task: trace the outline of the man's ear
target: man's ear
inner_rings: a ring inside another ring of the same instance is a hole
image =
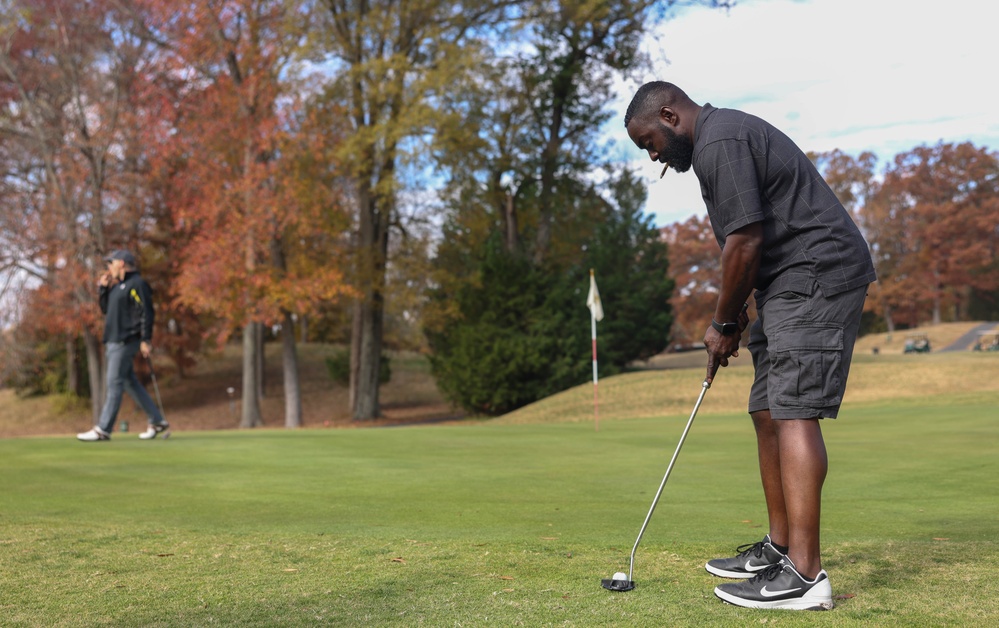
[[[663,123],[672,126],[676,126],[678,123],[678,117],[674,109],[668,106],[662,106],[659,112],[660,118]]]

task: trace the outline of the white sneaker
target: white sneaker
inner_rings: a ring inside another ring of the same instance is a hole
[[[110,440],[110,434],[100,429],[100,428],[96,426],[86,432],[77,434],[77,440],[88,442],[105,441]]]
[[[148,440],[156,438],[158,435],[162,434],[164,439],[169,438],[170,434],[170,428],[169,424],[164,422],[160,424],[150,424],[145,431],[139,434],[139,439]]]

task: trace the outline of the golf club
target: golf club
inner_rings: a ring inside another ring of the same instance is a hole
[[[157,402],[161,415],[165,419],[165,414],[157,381],[151,358],[147,354],[146,360],[149,367],[152,381]],[[169,438],[170,434],[169,429],[163,433],[163,439]]]
[[[635,583],[633,579],[634,560],[636,551],[652,515],[655,510],[661,495],[698,410],[711,383],[706,380],[702,384],[702,389],[677,446],[668,466],[664,476],[641,528],[630,555],[630,567],[627,576],[622,572],[615,573],[611,579],[604,579],[600,582],[604,588],[613,591],[629,591],[635,588]]]

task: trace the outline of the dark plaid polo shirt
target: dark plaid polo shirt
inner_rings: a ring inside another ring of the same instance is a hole
[[[769,297],[788,290],[811,294],[817,284],[828,297],[874,282],[876,276],[867,244],[855,223],[809,159],[787,136],[764,120],[737,110],[715,108],[705,103],[696,121],[693,166],[716,238],[723,249],[728,235],[747,224],[762,222],[764,243],[755,299],[760,306]]]

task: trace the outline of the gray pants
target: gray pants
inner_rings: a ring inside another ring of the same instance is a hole
[[[120,407],[125,389],[147,415],[151,424],[164,423],[164,419],[157,406],[137,378],[133,366],[134,358],[140,347],[140,340],[127,343],[112,342],[106,343],[106,376],[107,382],[105,402],[99,420],[98,427],[108,433],[112,432]]]

